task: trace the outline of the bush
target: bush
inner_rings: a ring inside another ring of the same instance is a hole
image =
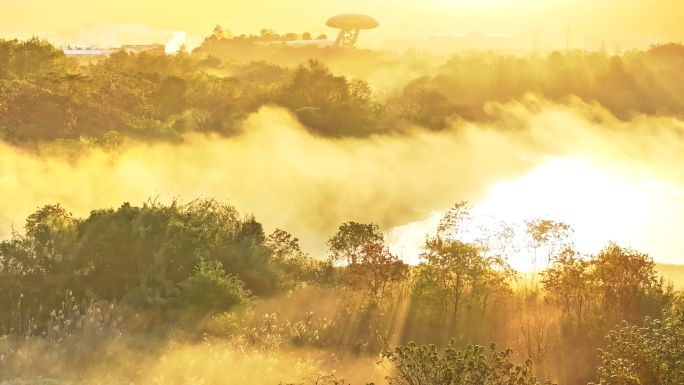
[[[180,298],[181,304],[190,308],[195,308],[207,311],[221,311],[226,310],[235,305],[246,304],[251,300],[252,296],[250,291],[244,289],[245,284],[235,276],[225,273],[220,262],[216,261],[207,262],[202,260],[196,267],[193,276],[182,282],[179,285],[181,292]]]
[[[212,317],[210,321],[208,322],[207,327],[208,332],[213,335],[220,336],[224,337],[232,335],[239,331],[240,327],[240,323],[235,313],[226,312],[219,315]]]
[[[684,367],[681,363],[684,359],[684,312],[678,311],[672,314],[665,310],[663,320],[654,320],[646,317],[643,327],[631,326],[624,322],[607,336],[610,342],[608,351],[598,350],[599,356],[603,361],[603,366],[598,368],[598,384],[613,385],[646,384],[658,385],[663,384],[684,384]]]
[[[506,384],[535,385],[540,384],[532,374],[532,362],[529,358],[523,365],[514,365],[508,361],[513,352],[511,348],[501,352],[496,352],[496,344],[491,344],[489,352],[483,347],[469,344],[463,352],[455,349],[456,340],[452,338],[444,355],[440,357],[435,345],[425,345],[419,346],[415,343],[411,342],[405,346],[398,346],[392,351],[386,343],[387,349],[381,353],[384,362],[388,362],[391,366],[392,375],[386,377],[390,385],[419,385],[424,384],[457,385],[483,385]],[[550,385],[550,379],[544,382]]]

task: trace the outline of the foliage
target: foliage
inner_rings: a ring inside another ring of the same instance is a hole
[[[384,242],[384,236],[379,231],[379,226],[373,223],[369,224],[364,224],[353,222],[348,222],[341,225],[337,233],[329,238],[326,244],[331,252],[330,259],[332,263],[341,262],[351,263],[363,247],[375,243],[380,243]]]
[[[293,289],[299,285],[309,283],[322,285],[339,283],[340,279],[340,275],[330,262],[311,258],[306,254],[301,251],[298,238],[295,238],[284,230],[276,229],[273,234],[268,236],[265,243],[272,250],[271,261],[277,267],[281,274],[281,279],[282,289]]]
[[[679,311],[673,312],[664,311],[662,320],[646,318],[643,327],[629,325],[626,321],[607,336],[609,343],[608,350],[599,350],[599,355],[604,364],[598,368],[598,384],[615,385],[648,384],[659,385],[684,383],[684,369],[681,364],[684,359],[684,312]]]
[[[367,361],[382,348],[375,336],[388,335],[397,349],[383,352],[391,383],[415,383],[417,377],[438,383],[536,383],[530,363],[515,367],[510,350],[498,352],[474,346],[484,339],[504,341],[535,361],[534,374],[549,372],[569,383],[586,382],[595,377],[598,363],[589,351],[599,347],[610,362],[599,367],[599,379],[608,384],[653,383],[657,375],[665,383],[680,383],[678,367],[682,296],[656,277],[653,261],[648,255],[610,243],[595,255],[581,255],[571,248],[562,222],[529,222],[538,227],[538,247],[550,254],[550,265],[539,272],[541,289],[533,276],[524,279],[508,265],[508,257],[519,250],[512,245],[516,229],[503,222],[485,221],[465,202],[455,205],[440,222],[436,236],[427,238],[419,266],[409,266],[389,251],[377,224],[344,223],[328,240],[331,257],[326,261],[315,260],[301,250],[298,239],[280,228],[268,236],[253,216],[240,216],[232,206],[212,200],[197,200],[184,204],[174,200],[168,206],[151,200],[138,207],[126,203],[118,208],[94,210],[85,218],[77,218],[59,205],[47,205],[28,217],[23,234],[14,232],[11,238],[0,243],[0,362],[0,378],[14,378],[32,363],[43,376],[54,366],[67,373],[94,367],[104,360],[112,365],[126,360],[120,355],[111,362],[108,347],[154,339],[161,344],[235,366],[245,382],[253,372],[264,370],[272,382],[306,377],[317,383],[343,383],[335,377],[316,372],[324,367],[331,370],[344,355]],[[327,356],[325,364],[310,358],[296,363],[287,355],[305,351]],[[607,349],[601,338],[622,319],[634,325],[617,328]],[[287,376],[265,370],[264,363],[285,373],[283,358],[294,371]],[[455,337],[447,346],[410,344],[443,340],[450,335]],[[141,382],[165,383],[158,374]],[[75,358],[55,357],[52,352],[66,352]],[[176,375],[173,381],[188,381]]]
[[[554,256],[561,250],[569,246],[566,243],[573,232],[572,228],[563,222],[558,222],[548,219],[534,218],[525,221],[526,228],[525,232],[527,247],[534,251],[533,260],[533,265],[536,270],[538,259],[546,263],[546,268],[551,263]],[[537,255],[538,251],[542,252],[542,255]]]
[[[382,308],[391,297],[400,291],[397,286],[403,282],[408,277],[409,271],[409,267],[401,260],[396,256],[391,254],[388,249],[379,243],[371,243],[363,247],[358,254],[353,255],[351,262],[347,267],[349,283],[351,289],[361,292],[364,298],[364,304],[371,308]]]
[[[566,249],[555,257],[552,265],[541,273],[542,278],[541,282],[547,292],[547,300],[560,308],[564,315],[574,322],[583,322],[591,309],[591,305],[594,300],[594,287],[595,283],[591,275],[592,261],[582,257],[579,253],[571,249]]]
[[[412,51],[401,56],[385,51],[283,46],[282,42],[300,38],[297,34],[280,34],[265,28],[259,34],[235,36],[219,27],[192,53],[180,52],[173,55],[118,52],[98,62],[82,65],[37,36],[27,40],[0,40],[0,139],[16,144],[81,140],[89,146],[111,131],[136,140],[178,141],[189,131],[217,133],[231,135],[239,133],[242,119],[265,105],[276,104],[291,110],[309,130],[324,136],[362,136],[405,131],[403,121],[434,130],[448,129],[460,119],[487,121],[500,118],[486,103],[516,101],[530,92],[561,103],[573,95],[587,102],[596,102],[621,119],[631,119],[643,114],[684,117],[681,68],[678,61],[684,51],[681,44],[670,43],[654,46],[646,51],[631,50],[618,55],[575,50],[551,53],[541,58],[536,52],[524,57],[507,56],[498,51],[462,52],[448,58]],[[379,79],[394,76],[403,80],[373,84],[363,79]]]
[[[179,283],[180,295],[180,299],[187,308],[196,308],[204,310],[219,311],[226,310],[235,305],[245,304],[249,302],[251,298],[251,292],[244,290],[244,283],[236,277],[230,275],[226,275],[221,263],[217,261],[206,262],[201,260],[196,266],[194,274],[186,280]]]
[[[468,345],[463,351],[456,350],[456,342],[453,338],[449,343],[444,355],[440,356],[435,345],[418,345],[411,341],[405,346],[397,346],[392,351],[387,344],[387,349],[381,353],[382,359],[391,365],[391,375],[387,377],[388,383],[392,385],[450,384],[467,385],[521,384],[532,385],[539,383],[532,373],[532,361],[528,359],[523,365],[515,365],[508,360],[513,353],[511,349],[496,353],[496,344],[491,344],[489,351],[481,346]]]
[[[167,206],[151,201],[138,208],[126,203],[117,209],[93,210],[86,219],[75,218],[58,205],[43,207],[27,219],[25,236],[15,234],[12,240],[0,242],[0,287],[3,309],[10,309],[21,294],[26,298],[24,306],[38,307],[37,302],[56,301],[68,288],[81,296],[98,299],[119,299],[134,307],[164,307],[178,295],[178,285],[185,280],[187,290],[195,285],[218,285],[214,288],[229,297],[215,299],[223,307],[228,305],[232,284],[237,284],[232,277],[224,281],[214,276],[220,263],[227,272],[245,282],[248,290],[261,294],[277,292],[282,278],[277,267],[271,261],[271,252],[261,226],[253,217],[240,218],[233,207],[213,200],[197,200],[186,204],[175,202]],[[205,262],[201,270],[195,270],[196,264]],[[243,303],[243,299],[235,299],[236,303]]]
[[[468,223],[472,218],[472,208],[474,207],[465,202],[458,203],[451,209],[446,212],[444,216],[440,221],[437,230],[438,235],[453,239],[463,240],[463,234],[469,232]]]
[[[235,334],[239,331],[239,321],[235,313],[224,312],[224,313],[212,316],[210,321],[207,324],[207,329],[212,335],[226,337]]]
[[[654,269],[655,265],[652,258],[646,254],[640,253],[629,248],[622,248],[614,243],[610,243],[595,257],[595,269],[594,273],[599,285],[599,298],[604,309],[608,312],[615,312],[618,320],[630,319],[634,314],[638,314],[640,304],[638,300],[651,292],[662,293],[662,286],[657,279]]]
[[[582,322],[599,308],[603,316],[612,321],[633,320],[643,317],[649,310],[646,304],[653,297],[660,302],[659,306],[667,306],[671,295],[664,290],[662,282],[657,280],[654,268],[655,264],[650,256],[626,248],[622,248],[614,243],[610,243],[596,255],[583,257],[573,250],[568,248],[555,257],[552,265],[541,273],[543,285],[547,293],[547,300],[559,307],[572,322]]]
[[[421,262],[415,278],[416,282],[413,291],[414,296],[443,309],[445,314],[451,314],[451,320],[455,323],[461,310],[465,308],[475,310],[478,314],[483,315],[498,297],[509,290],[507,279],[513,276],[513,271],[502,258],[494,256],[486,257],[478,246],[436,236],[426,240],[426,251],[421,256]]]
[[[278,101],[295,112],[303,124],[317,131],[330,136],[365,136],[374,130],[380,107],[371,99],[371,87],[366,81],[358,79],[349,80],[344,76],[335,76],[328,66],[318,60],[310,59],[306,66],[300,65],[293,73],[291,83],[282,88]]]
[[[462,118],[470,120],[474,119],[471,107],[466,105],[457,105],[450,101],[448,97],[441,91],[426,85],[427,77],[422,77],[411,82],[400,91],[396,92],[390,100],[389,106],[390,110],[395,111],[397,115],[406,120],[417,125],[433,130],[440,130],[449,126],[452,122]]]

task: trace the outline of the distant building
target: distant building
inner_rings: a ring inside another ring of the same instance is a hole
[[[585,36],[585,49],[588,51],[598,51],[603,43],[604,41],[608,52],[612,53],[617,45],[619,45],[623,51],[630,50],[634,48],[641,50],[646,50],[652,45],[658,44],[660,40],[659,37],[653,35],[643,36],[589,36]]]
[[[162,44],[153,44],[151,45],[124,45],[119,48],[107,49],[102,49],[97,47],[87,46],[70,46],[62,47],[63,52],[69,56],[84,58],[93,58],[101,56],[105,56],[107,57],[116,52],[121,51],[128,53],[136,53],[145,52],[153,54],[165,54],[165,46]]]
[[[409,48],[422,49],[437,53],[448,53],[466,49],[477,49],[481,50],[488,49],[502,49],[510,47],[510,35],[502,35],[486,34],[482,32],[472,32],[467,34],[439,34],[433,35],[428,38],[386,38],[382,39],[381,46],[386,49],[400,51],[405,50]]]
[[[128,53],[136,53],[145,52],[153,54],[165,54],[165,45],[161,44],[152,44],[150,45],[125,45],[121,46],[120,51]]]
[[[164,44],[174,37],[174,31],[155,31],[144,25],[138,24],[106,24],[95,26],[80,28],[79,33],[78,45],[106,48],[119,47],[123,45],[139,45]]]
[[[68,46],[62,48],[64,53],[69,56],[84,58],[95,58],[101,56],[109,56],[117,50],[107,50],[94,48],[86,46]]]

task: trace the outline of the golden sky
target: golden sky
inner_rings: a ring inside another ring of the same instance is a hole
[[[684,10],[684,1],[680,0],[292,0],[222,0],[128,0],[106,1],[82,0],[0,0],[0,36],[21,32],[32,33],[47,31],[64,33],[77,31],[80,26],[110,23],[141,23],[158,30],[184,30],[188,33],[203,36],[209,33],[217,23],[238,33],[255,33],[262,28],[273,28],[282,33],[310,31],[317,28],[331,16],[339,13],[354,12],[370,14],[380,19],[382,24],[377,30],[364,32],[362,36],[367,42],[384,37],[425,37],[435,33],[459,33],[475,31],[512,34],[512,45],[522,47],[531,46],[533,22],[539,22],[543,46],[564,47],[566,27],[571,27],[571,46],[583,47],[584,35],[641,35],[654,34],[667,41],[684,41],[684,24],[680,21]]]

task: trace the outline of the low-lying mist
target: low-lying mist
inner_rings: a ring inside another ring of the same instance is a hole
[[[656,181],[666,185],[676,185],[684,176],[684,122],[666,117],[638,117],[626,122],[616,119],[602,107],[571,99],[560,105],[529,95],[522,100],[504,104],[490,103],[485,108],[494,123],[455,122],[452,128],[439,133],[416,129],[406,134],[381,135],[363,139],[353,138],[333,139],[314,136],[305,130],[289,111],[273,107],[264,107],[243,122],[241,134],[230,138],[194,135],[185,136],[182,144],[152,144],[130,143],[114,153],[91,151],[74,159],[51,155],[45,148],[37,153],[0,143],[0,236],[6,239],[13,227],[19,230],[24,219],[39,206],[58,202],[76,215],[84,216],[93,208],[116,206],[126,201],[138,204],[150,198],[166,202],[178,197],[186,202],[201,196],[224,200],[246,213],[252,213],[271,231],[275,228],[285,229],[301,239],[303,248],[315,256],[323,256],[325,239],[344,221],[375,222],[384,230],[429,218],[432,212],[444,210],[463,199],[476,204],[485,203],[495,185],[519,179],[549,157],[570,159],[604,171],[620,182]],[[580,190],[592,190],[591,179]],[[592,194],[582,194],[581,199],[590,199]]]

